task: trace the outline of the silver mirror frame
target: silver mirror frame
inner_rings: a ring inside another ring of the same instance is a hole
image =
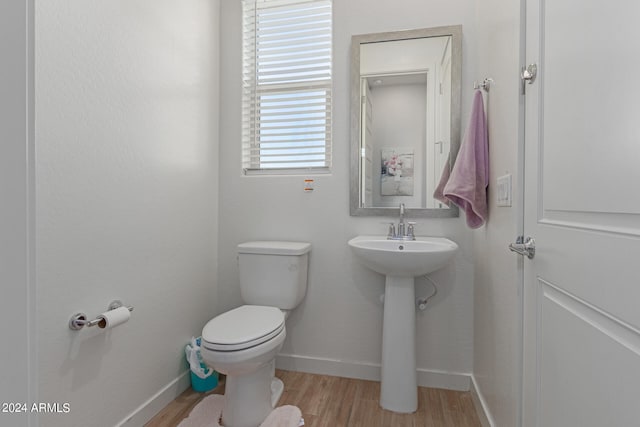
[[[451,138],[450,161],[456,158],[460,143],[461,131],[461,78],[462,46],[462,25],[420,29],[358,35],[352,36],[351,45],[351,95],[350,118],[351,134],[350,189],[350,216],[396,216],[398,207],[360,207],[360,162],[361,144],[360,131],[360,45],[366,43],[406,40],[411,39],[447,36],[452,36],[452,81],[458,84],[452,84],[451,105]],[[407,216],[416,217],[447,218],[460,216],[457,206],[453,205],[446,209],[420,208],[406,208]]]

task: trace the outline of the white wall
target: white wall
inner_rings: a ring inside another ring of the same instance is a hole
[[[316,176],[316,190],[312,193],[303,193],[303,177],[241,177],[241,107],[241,6],[238,0],[222,0],[221,96],[220,173],[219,288],[220,308],[226,310],[242,304],[238,287],[235,244],[252,239],[286,239],[308,241],[313,244],[310,260],[309,286],[306,298],[289,319],[287,325],[288,336],[282,351],[286,356],[279,359],[280,366],[351,376],[375,376],[380,361],[382,312],[379,295],[383,293],[383,277],[364,268],[353,258],[345,242],[357,234],[386,233],[385,222],[396,218],[357,218],[349,216],[349,52],[351,35],[375,32],[459,24],[463,24],[463,106],[469,105],[475,64],[474,2],[467,0],[445,2],[334,0],[333,123],[334,158],[332,175]],[[422,379],[434,384],[441,380],[451,387],[451,376],[439,376],[437,372],[472,372],[473,304],[472,233],[466,229],[462,218],[418,220],[417,234],[448,236],[459,244],[461,249],[452,266],[432,275],[441,287],[429,308],[417,316],[417,359]],[[422,280],[417,286],[418,295],[426,295],[432,289]],[[466,107],[463,116],[469,117]]]
[[[475,329],[474,346],[474,375],[478,389],[496,426],[505,427],[518,425],[519,409],[521,357],[521,325],[520,321],[521,287],[518,274],[520,258],[507,250],[508,243],[514,241],[522,225],[521,218],[522,212],[517,206],[522,196],[518,186],[522,171],[519,167],[520,113],[519,103],[520,27],[520,3],[502,0],[491,0],[478,5],[478,66],[477,81],[491,76],[495,82],[485,97],[489,129],[490,182],[489,187],[489,217],[486,227],[474,232],[473,256],[475,261],[474,285],[475,289],[474,318]],[[513,207],[496,207],[496,178],[506,173],[513,174]]]
[[[32,74],[29,70],[33,62],[32,40],[29,32],[33,15],[31,2],[20,0],[4,1],[0,3],[0,57],[2,61],[0,68],[0,226],[0,281],[2,285],[2,296],[0,300],[0,337],[4,343],[0,347],[0,403],[31,402],[35,397],[34,382],[36,371],[32,362],[35,358],[35,342],[32,332],[35,322],[33,300],[33,236],[33,208],[32,204],[33,188],[33,115]],[[29,425],[31,414],[13,413],[13,408],[0,408],[11,412],[0,412],[0,424],[19,427]]]
[[[102,427],[130,420],[128,425],[141,425],[188,384],[183,347],[216,311],[217,230],[218,2],[206,0],[128,0],[98,1],[47,0],[36,3],[36,41],[37,259],[40,355],[39,360],[40,402],[70,403],[70,414],[41,415],[41,425],[49,427],[77,425]],[[93,319],[116,297],[135,307],[130,322],[108,332],[92,329],[75,332],[66,327],[71,315],[81,310]]]

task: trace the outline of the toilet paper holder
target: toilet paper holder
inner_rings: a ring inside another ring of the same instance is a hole
[[[98,317],[90,321],[88,321],[85,313],[80,312],[73,315],[69,321],[69,329],[78,331],[84,328],[82,327],[92,327],[98,325],[104,319]],[[108,307],[108,311],[114,310],[123,306],[122,302],[118,300],[115,300],[110,303]],[[131,312],[134,310],[134,307],[130,306],[125,307]]]

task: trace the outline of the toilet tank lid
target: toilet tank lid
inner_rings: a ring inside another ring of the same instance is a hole
[[[239,244],[237,248],[238,253],[253,254],[289,255],[302,255],[310,251],[311,247],[311,244],[307,242],[272,241],[252,241]]]

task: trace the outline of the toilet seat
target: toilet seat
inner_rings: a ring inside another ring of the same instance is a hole
[[[285,327],[284,316],[281,310],[275,307],[247,305],[243,305],[220,315],[210,320],[205,326],[202,333],[202,346],[209,350],[227,352],[243,350],[253,347],[268,341],[279,335]]]

